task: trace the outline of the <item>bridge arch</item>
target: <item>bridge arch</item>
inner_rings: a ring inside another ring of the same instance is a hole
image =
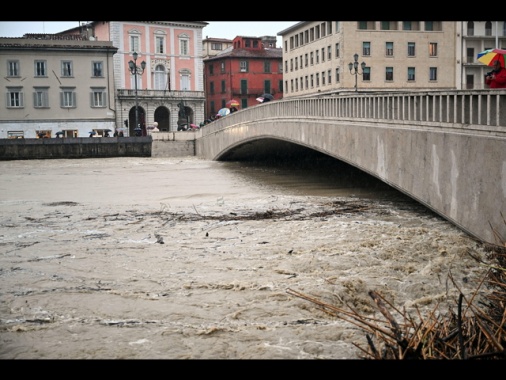
[[[196,140],[196,154],[212,160],[230,159],[247,153],[252,154],[259,148],[266,150],[284,142],[307,147],[341,160],[375,177],[428,207],[479,240],[493,244],[499,244],[498,236],[506,240],[506,223],[501,212],[506,204],[506,91],[455,92],[371,94],[362,94],[276,101],[249,108],[227,116],[202,128]]]

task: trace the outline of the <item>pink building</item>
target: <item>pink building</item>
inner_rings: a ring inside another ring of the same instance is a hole
[[[134,136],[137,132],[136,126],[141,129],[140,133],[147,134],[147,130],[156,122],[160,131],[175,131],[183,123],[199,123],[204,120],[204,105],[205,101],[203,77],[202,38],[202,30],[209,23],[200,21],[93,21],[83,26],[62,32],[68,34],[78,33],[87,34],[90,40],[112,41],[118,50],[114,57],[114,83],[116,91],[116,120],[117,128],[126,128],[126,134]],[[179,104],[182,104],[184,112],[180,112]],[[134,52],[138,58],[134,61]],[[134,69],[130,70],[130,64]]]

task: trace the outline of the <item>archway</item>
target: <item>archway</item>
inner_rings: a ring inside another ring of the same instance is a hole
[[[154,119],[158,124],[158,129],[162,132],[166,132],[170,131],[170,111],[164,106],[160,106],[155,110],[154,115]]]
[[[135,129],[136,115],[135,106],[134,106],[130,109],[129,116],[129,124],[128,128],[129,132],[128,136],[135,136],[137,135]],[[141,133],[142,137],[147,135],[146,126],[146,120],[145,111],[140,105],[138,108],[138,115],[139,125],[141,129]]]

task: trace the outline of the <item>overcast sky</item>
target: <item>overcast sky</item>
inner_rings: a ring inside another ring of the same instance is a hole
[[[267,35],[268,36],[277,36],[277,46],[281,48],[281,37],[276,35],[281,31],[297,23],[299,21],[206,21],[209,23],[203,30],[203,38],[221,38],[232,39],[239,35],[243,36],[258,37]],[[79,21],[62,22],[32,21],[0,21],[0,37],[21,37],[27,33],[56,33],[79,26]]]

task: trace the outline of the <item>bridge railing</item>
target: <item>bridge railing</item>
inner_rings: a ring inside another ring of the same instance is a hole
[[[239,111],[217,120],[201,129],[202,136],[213,133],[233,125],[242,124],[258,120],[272,119],[289,117],[303,119],[328,118],[336,120],[362,121],[386,123],[459,128],[484,132],[506,134],[506,90],[499,90],[465,90],[414,92],[387,92],[348,94],[285,99],[277,101],[273,101]]]

